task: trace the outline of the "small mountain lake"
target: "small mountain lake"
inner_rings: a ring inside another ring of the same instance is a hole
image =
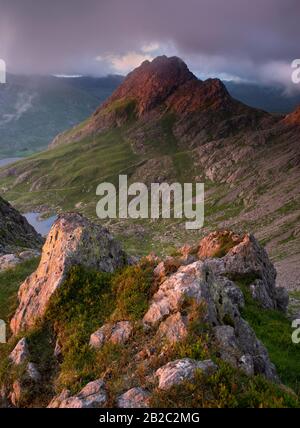
[[[49,232],[51,228],[57,217],[56,215],[52,216],[48,218],[44,219],[41,218],[41,213],[35,212],[31,212],[24,214],[24,216],[27,220],[35,229],[35,230],[43,236],[46,236]]]

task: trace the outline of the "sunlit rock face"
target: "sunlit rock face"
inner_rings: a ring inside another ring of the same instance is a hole
[[[47,240],[43,248],[41,260],[37,270],[30,276],[25,281],[21,286],[18,293],[19,305],[10,325],[14,334],[33,326],[37,319],[43,316],[47,307],[49,300],[53,294],[60,286],[64,280],[71,266],[79,265],[106,272],[112,272],[116,269],[125,265],[127,261],[127,257],[119,245],[112,237],[107,230],[98,224],[95,224],[79,214],[75,213],[67,213],[60,216],[53,226],[47,238]]]

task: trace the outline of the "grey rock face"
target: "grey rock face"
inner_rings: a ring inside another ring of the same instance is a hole
[[[49,300],[53,294],[62,284],[71,266],[76,265],[80,265],[106,272],[112,272],[116,269],[124,266],[127,260],[125,253],[122,251],[118,243],[114,240],[107,230],[76,213],[68,213],[60,216],[52,227],[45,244],[43,248],[41,260],[38,269],[30,276],[29,276],[21,286],[18,293],[19,305],[15,314],[11,321],[11,329],[15,335],[21,330],[33,326],[37,319],[43,316],[47,307]]]
[[[185,359],[176,360],[168,363],[164,366],[158,369],[155,374],[159,381],[159,388],[163,390],[169,390],[172,386],[177,385],[185,381],[192,380],[195,374],[196,370],[200,370],[206,375],[212,374],[217,370],[217,366],[210,360],[200,361],[193,360],[188,358],[183,358]]]
[[[253,358],[254,372],[256,374],[263,374],[269,379],[273,381],[278,382],[279,381],[277,373],[275,367],[271,362],[267,351],[265,347],[257,338],[253,330],[246,321],[240,318],[236,324],[235,328],[235,332],[239,346],[240,350],[245,354],[249,355]]]
[[[105,390],[105,386],[104,381],[100,379],[89,383],[75,396],[70,396],[70,392],[68,390],[64,390],[60,395],[56,397],[49,403],[48,408],[99,408],[104,407],[107,401],[107,394]]]
[[[253,235],[246,233],[239,243],[231,248],[224,257],[217,259],[207,259],[206,262],[214,272],[215,274],[225,276],[234,280],[234,278],[249,278],[253,277],[253,282],[249,287],[253,298],[260,302],[262,308],[275,309],[285,309],[285,298],[283,298],[284,292],[277,291],[276,284],[276,271],[267,254],[263,247],[261,247]]]
[[[150,397],[150,393],[142,388],[140,387],[136,387],[129,390],[123,394],[118,397],[117,402],[117,407],[120,408],[148,408],[149,406]]]
[[[277,308],[282,311],[286,313],[287,311],[288,306],[289,302],[289,296],[288,292],[285,288],[281,287],[276,287],[275,292],[275,297],[277,304]]]

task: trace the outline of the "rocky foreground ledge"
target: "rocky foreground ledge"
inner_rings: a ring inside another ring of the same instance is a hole
[[[239,235],[229,231],[213,232],[193,247],[186,245],[174,256],[161,259],[153,255],[133,264],[107,230],[78,214],[69,213],[60,216],[53,226],[44,246],[39,267],[21,286],[18,295],[19,305],[11,321],[13,335],[7,360],[8,371],[15,372],[17,366],[22,368],[20,377],[8,376],[0,389],[3,406],[94,407],[151,407],[154,397],[188,382],[192,384],[200,373],[202,378],[217,379],[224,364],[249,379],[261,376],[280,386],[280,379],[265,347],[242,316],[247,299],[251,298],[263,310],[270,309],[284,312],[289,301],[285,289],[275,288],[276,272],[265,251],[251,234]],[[89,319],[78,352],[85,352],[93,362],[88,367],[88,361],[78,362],[70,369],[72,349],[76,332],[67,329],[78,306],[82,309],[78,330],[92,307],[93,321]],[[104,284],[94,296],[95,304],[91,297],[81,306],[84,295],[91,283],[100,279],[112,283],[112,298],[107,298],[110,288],[102,295]],[[35,342],[32,338],[37,330],[39,335],[47,334],[47,354],[52,362],[45,366],[44,356],[37,355]],[[67,278],[74,265],[100,274],[85,273],[82,287],[74,277]],[[107,301],[111,301],[112,310],[101,316]],[[48,313],[54,308],[57,318],[52,320]],[[56,305],[68,305],[70,313],[62,315],[65,307]],[[72,297],[66,304],[66,296]],[[91,274],[95,280],[88,281]],[[72,331],[72,341],[68,335]]]

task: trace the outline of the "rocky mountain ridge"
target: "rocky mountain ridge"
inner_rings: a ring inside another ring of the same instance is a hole
[[[10,340],[4,362],[6,368],[5,377],[0,367],[1,401],[4,407],[44,406],[60,408],[119,407],[152,407],[178,387],[183,388],[201,382],[203,401],[198,401],[198,406],[214,406],[220,399],[218,388],[224,380],[224,366],[234,376],[240,376],[243,388],[256,382],[258,400],[266,400],[263,391],[275,388],[273,393],[282,399],[281,404],[297,400],[295,394],[284,387],[265,347],[243,316],[249,298],[263,311],[274,310],[279,314],[286,310],[288,299],[286,291],[275,287],[276,272],[265,251],[251,234],[238,235],[230,231],[220,231],[212,233],[200,241],[196,247],[186,245],[174,256],[161,259],[153,254],[140,261],[128,259],[108,232],[75,212],[61,215],[53,226],[44,246],[40,266],[21,286],[18,297],[19,306],[11,322],[13,336]],[[93,269],[99,272],[90,283],[88,273],[83,273],[83,283],[75,273],[73,264],[80,265],[80,269]],[[116,274],[111,298],[105,281]],[[88,289],[100,280],[101,286],[98,292],[94,287],[90,295]],[[103,319],[101,313],[108,303],[112,306]],[[87,329],[81,339],[77,335],[84,324]],[[77,353],[85,355],[82,363],[76,360]],[[43,351],[39,350],[39,340],[44,344]],[[76,340],[80,340],[80,347],[75,350]],[[209,382],[214,382],[215,390],[210,389]],[[123,266],[123,271],[112,273]],[[18,376],[12,375],[18,367]]]

